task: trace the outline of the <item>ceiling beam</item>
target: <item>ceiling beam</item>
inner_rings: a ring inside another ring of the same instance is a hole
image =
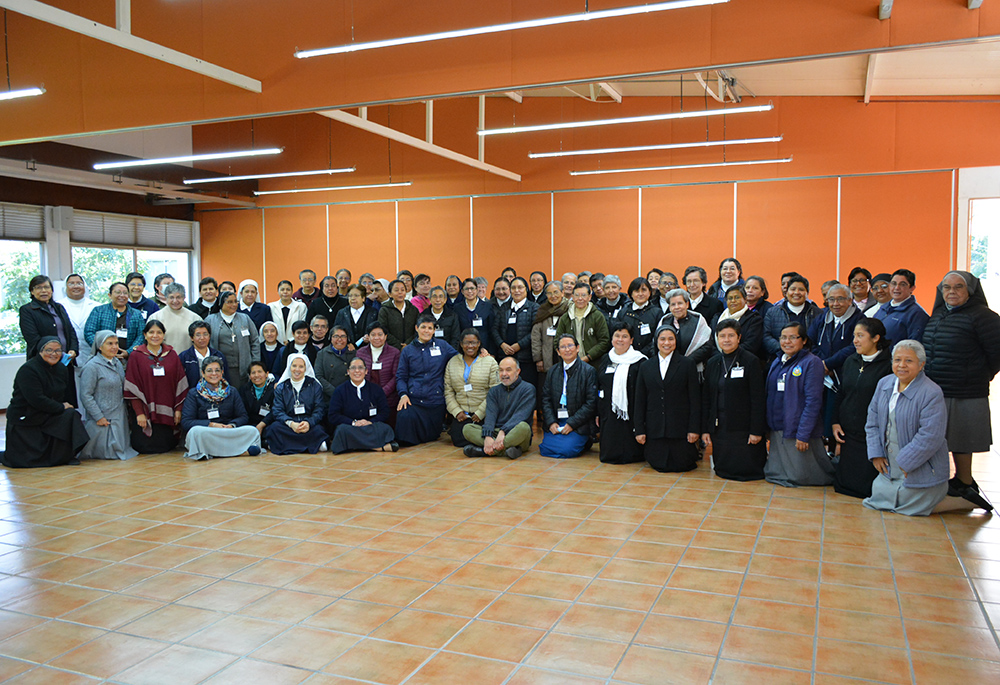
[[[115,0],[116,6],[116,27],[118,31],[131,34],[131,0]]]
[[[256,207],[256,202],[223,197],[210,194],[193,192],[189,189],[171,184],[154,182],[73,169],[18,160],[0,159],[0,177],[16,178],[49,183],[117,192],[144,196],[151,195],[170,198],[184,198],[194,202],[205,202],[244,207]]]
[[[968,9],[971,10],[980,8],[984,0],[968,0]]]
[[[882,21],[890,19],[893,4],[893,0],[879,0],[879,7],[878,18]]]
[[[0,0],[1,7],[55,26],[99,40],[154,59],[230,84],[255,93],[261,93],[262,85],[260,81],[147,40],[133,36],[127,29],[120,30],[79,16],[34,0]],[[121,26],[126,18],[129,30],[131,26],[131,12],[127,1],[116,0],[116,20]]]
[[[864,89],[864,103],[867,104],[870,102],[871,94],[875,77],[876,60],[877,56],[876,54],[870,54],[868,57],[868,63]]]
[[[401,143],[432,154],[515,181],[521,182],[521,175],[478,160],[385,126],[367,120],[340,110],[325,110],[316,112],[323,116]]]
[[[507,97],[519,104],[522,103],[523,97],[522,91],[518,90],[519,91],[508,91],[504,93]]]
[[[622,103],[622,93],[618,88],[607,82],[599,82],[597,85],[601,88],[600,89],[618,103]]]

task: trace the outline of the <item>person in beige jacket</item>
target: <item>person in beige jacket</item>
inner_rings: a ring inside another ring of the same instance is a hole
[[[471,421],[477,424],[481,424],[486,414],[486,399],[489,389],[499,383],[498,362],[491,356],[484,356],[480,353],[482,344],[479,332],[471,326],[462,332],[460,340],[461,354],[453,357],[445,367],[444,384],[444,394],[447,411],[453,418],[449,431],[453,444],[457,447],[463,447],[470,444],[463,435],[463,428]]]

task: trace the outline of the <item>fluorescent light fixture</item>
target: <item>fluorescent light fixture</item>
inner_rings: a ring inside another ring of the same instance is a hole
[[[411,181],[399,182],[350,186],[326,187],[268,191],[254,191],[254,195],[258,196],[282,194],[348,190],[354,190],[378,188],[382,188],[403,187],[412,185]]]
[[[357,167],[342,168],[279,173],[216,177],[199,179],[183,179],[182,183],[190,185],[192,184],[215,183],[249,180],[304,176],[346,173],[354,172]]]
[[[406,37],[361,43],[355,43],[326,48],[295,51],[294,56],[301,59],[318,56],[340,54],[388,47],[436,41],[462,37],[482,35],[516,30],[574,23],[607,18],[629,16],[678,9],[726,3],[730,0],[673,0],[666,2],[662,2],[566,15],[527,20],[523,21]]]
[[[769,111],[773,110],[773,104],[750,106],[658,114],[619,118],[570,122],[480,130],[477,135],[484,136],[502,134],[530,132],[582,128],[606,125],[637,123],[667,120],[689,119],[694,118]]]
[[[787,163],[792,161],[792,157],[760,160],[731,161],[712,163],[677,165],[636,168],[602,169],[596,170],[574,171],[568,172],[573,176],[578,176],[608,174],[638,172],[646,172],[672,170],[694,169],[718,167],[755,165],[768,164]]]
[[[32,87],[23,89],[0,92],[0,101],[16,99],[26,97],[37,96],[45,93],[44,88],[38,87]]]
[[[535,153],[529,153],[528,157],[533,159],[617,153],[643,151],[680,149],[714,147],[732,145],[740,145],[779,142],[784,138],[781,136],[715,141],[705,141],[686,143],[648,145],[628,147],[618,147]]]
[[[255,149],[181,156],[141,160],[131,160],[93,164],[95,170],[115,169],[162,164],[235,158],[279,154],[283,151],[283,148],[264,148]]]

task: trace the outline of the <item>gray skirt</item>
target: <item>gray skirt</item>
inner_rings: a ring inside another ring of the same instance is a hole
[[[765,479],[769,482],[788,487],[813,486],[825,486],[833,483],[834,465],[828,455],[821,438],[810,439],[808,451],[802,452],[797,451],[795,438],[785,439],[782,431],[771,431],[770,436],[770,447],[764,467]]]
[[[185,457],[194,460],[203,460],[218,457],[235,457],[247,452],[248,448],[252,446],[260,447],[260,435],[255,426],[242,426],[234,428],[224,428],[200,426],[195,426],[188,431],[185,442],[186,452]]]
[[[945,398],[948,415],[946,437],[949,451],[963,453],[989,452],[992,444],[991,415],[988,398]]]

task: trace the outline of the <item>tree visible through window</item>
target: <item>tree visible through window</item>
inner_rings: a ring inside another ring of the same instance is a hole
[[[0,355],[25,353],[26,346],[20,332],[18,310],[31,299],[28,286],[30,279],[41,272],[41,246],[40,242],[26,241],[0,240]]]

